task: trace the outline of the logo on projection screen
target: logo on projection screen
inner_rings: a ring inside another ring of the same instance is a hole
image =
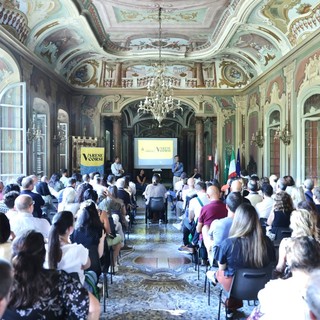
[[[162,139],[150,138],[135,138],[135,168],[164,168],[170,168],[173,162],[173,158],[176,153],[177,147],[177,139],[175,138]]]

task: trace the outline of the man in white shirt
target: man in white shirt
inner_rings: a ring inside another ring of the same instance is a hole
[[[118,157],[115,157],[115,161],[114,162],[111,166],[111,169],[112,173],[116,178],[117,179],[123,176],[124,175],[124,171],[122,165],[120,161],[120,157],[116,156]]]
[[[37,218],[32,215],[34,202],[30,195],[21,195],[16,198],[15,203],[15,207],[18,213],[15,217],[10,220],[11,229],[14,233],[17,238],[27,231],[32,230],[42,233],[42,234],[46,240],[49,236],[50,226],[49,222],[45,219],[41,218]]]
[[[273,188],[271,185],[267,184],[266,184],[262,186],[263,197],[263,201],[256,204],[255,208],[259,216],[259,218],[265,219],[267,220],[272,210],[274,203],[274,199],[272,198],[273,192]]]
[[[252,180],[249,180],[247,187],[249,191],[249,195],[245,197],[250,201],[251,205],[255,207],[257,203],[262,202],[263,199],[261,195],[260,196],[258,192],[259,186],[258,188],[258,183],[256,180],[250,179]]]

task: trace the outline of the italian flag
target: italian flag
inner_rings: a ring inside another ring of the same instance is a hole
[[[237,176],[236,169],[236,163],[234,150],[232,149],[231,157],[230,162],[228,175],[228,179],[231,178],[235,177]]]

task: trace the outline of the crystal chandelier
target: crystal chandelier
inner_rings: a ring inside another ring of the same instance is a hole
[[[160,127],[163,120],[167,114],[172,112],[174,117],[176,109],[183,110],[180,104],[180,100],[174,102],[173,96],[172,81],[165,76],[166,67],[162,60],[161,54],[162,42],[162,30],[161,17],[162,9],[163,8],[159,7],[159,39],[158,43],[159,47],[159,62],[155,66],[155,75],[151,81],[149,82],[147,87],[148,93],[146,97],[144,102],[140,101],[138,112],[151,113],[158,122]]]

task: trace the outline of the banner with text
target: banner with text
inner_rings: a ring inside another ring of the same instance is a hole
[[[99,172],[102,176],[104,173],[104,152],[105,154],[104,148],[92,147],[82,147],[81,149],[81,153],[80,166],[81,174],[88,174],[92,172]]]

